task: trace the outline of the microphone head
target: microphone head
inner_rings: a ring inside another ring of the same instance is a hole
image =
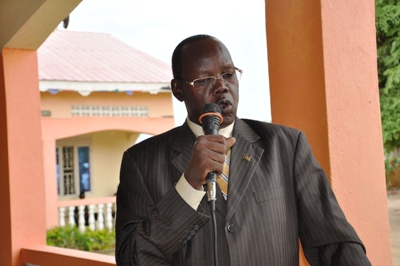
[[[221,110],[219,106],[217,104],[213,103],[208,103],[206,104],[205,104],[202,110],[202,114],[209,113],[216,113],[221,114]]]
[[[202,111],[202,115],[199,117],[199,121],[203,128],[205,134],[208,135],[214,135],[218,134],[219,127],[220,125],[223,121],[223,117],[222,117],[220,108],[217,104],[213,103],[207,103],[209,104],[205,104]]]

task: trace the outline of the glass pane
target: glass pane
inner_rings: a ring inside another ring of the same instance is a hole
[[[78,147],[78,158],[79,170],[80,188],[80,192],[89,191],[90,191],[90,174],[89,153],[89,147],[85,146],[87,147]]]
[[[63,146],[62,149],[62,171],[61,169],[62,174],[63,190],[64,188],[63,194],[66,195],[73,195],[76,193],[75,190],[75,183],[74,168],[75,170],[74,161],[74,147],[72,146]]]
[[[59,150],[56,146],[56,168],[57,184],[57,192],[59,196],[60,194],[60,173],[59,156]]]

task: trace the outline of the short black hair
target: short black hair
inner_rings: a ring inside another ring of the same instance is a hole
[[[172,65],[173,77],[176,78],[181,78],[182,64],[181,66],[182,60],[182,50],[185,45],[201,40],[208,39],[216,39],[215,37],[205,34],[198,34],[200,35],[195,35],[187,38],[180,42],[175,49],[172,56]]]

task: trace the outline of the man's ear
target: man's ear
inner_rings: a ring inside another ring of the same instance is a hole
[[[184,101],[184,96],[182,92],[181,83],[175,79],[172,79],[171,82],[171,86],[172,92],[176,99],[180,101],[180,102]]]

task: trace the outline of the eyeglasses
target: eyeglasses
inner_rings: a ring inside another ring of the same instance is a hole
[[[244,71],[240,69],[235,67],[235,71],[231,72],[226,72],[221,74],[220,77],[212,76],[201,78],[196,79],[191,82],[186,80],[181,79],[177,79],[184,82],[185,82],[190,85],[191,85],[197,90],[201,90],[208,89],[214,86],[217,79],[222,80],[220,81],[226,85],[233,85],[237,84],[240,79],[243,72]]]

